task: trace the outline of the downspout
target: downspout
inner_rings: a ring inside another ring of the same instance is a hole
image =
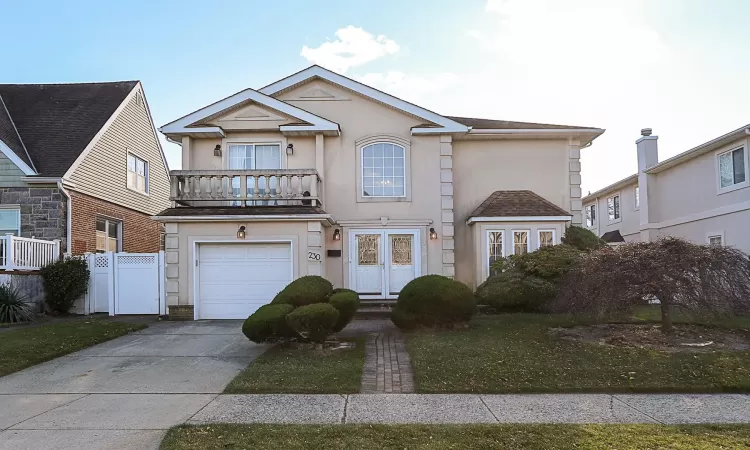
[[[57,182],[57,186],[59,190],[62,194],[67,200],[66,225],[66,250],[65,254],[72,255],[72,199],[68,191],[67,192],[63,185],[63,180],[61,177]]]

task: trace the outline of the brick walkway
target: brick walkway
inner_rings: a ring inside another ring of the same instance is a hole
[[[406,350],[405,341],[402,333],[395,329],[370,335],[366,341],[364,370],[362,378],[361,393],[414,393],[414,379],[408,354]]]

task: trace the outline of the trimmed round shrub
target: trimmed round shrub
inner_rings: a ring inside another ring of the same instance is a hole
[[[583,251],[595,250],[606,246],[607,244],[595,234],[589,230],[578,226],[570,226],[566,228],[565,233],[561,240],[563,244],[569,245]]]
[[[510,270],[517,270],[526,275],[535,276],[549,281],[556,282],[560,281],[562,277],[579,263],[583,252],[573,246],[562,244],[542,248],[536,251],[512,257]]]
[[[73,257],[59,260],[42,268],[40,272],[43,282],[47,304],[51,310],[57,313],[64,314],[68,313],[73,306],[76,300],[82,296],[87,292],[90,273],[86,261],[82,258]]]
[[[288,326],[285,319],[286,315],[293,311],[294,307],[288,304],[268,304],[261,307],[246,319],[243,324],[242,331],[245,336],[250,340],[257,343],[265,342],[277,338],[294,336],[293,332]]]
[[[359,294],[355,291],[347,288],[335,288],[331,293],[331,295],[344,292],[350,292],[358,295]]]
[[[468,322],[476,311],[476,300],[472,291],[462,283],[441,275],[427,275],[413,279],[401,290],[397,303],[392,311],[391,318],[395,325],[402,329],[408,330],[421,326],[429,327],[450,325]]]
[[[358,294],[354,291],[346,289],[336,289],[328,301],[338,311],[339,316],[334,328],[334,332],[338,332],[344,329],[348,323],[352,320],[358,308],[360,303]]]
[[[547,304],[554,299],[558,291],[557,286],[552,282],[539,277],[523,275],[519,270],[509,270],[490,277],[477,288],[476,295],[477,299],[480,304],[489,306],[497,312],[535,312],[544,311]]]
[[[302,337],[311,341],[319,343],[323,343],[328,336],[332,333],[339,317],[339,313],[335,307],[327,303],[317,303],[300,307],[289,313],[286,317],[287,324],[298,334]]]
[[[333,289],[332,284],[324,278],[319,276],[308,275],[299,278],[291,282],[280,292],[276,296],[271,303],[274,304],[289,304],[294,306],[295,308],[316,303],[326,303]]]

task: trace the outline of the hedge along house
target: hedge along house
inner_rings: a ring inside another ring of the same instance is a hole
[[[167,165],[152,121],[141,83],[137,81],[67,84],[0,84],[0,233],[45,239],[60,239],[63,251],[75,254],[102,251],[153,252],[160,250],[161,225],[150,217],[169,206],[169,177]]]
[[[244,318],[271,299],[291,280],[309,274],[325,276],[336,286],[357,290],[363,299],[394,299],[409,280],[425,274],[442,274],[476,287],[486,276],[493,258],[558,243],[566,223],[581,224],[580,154],[604,129],[443,116],[317,66],[310,67],[258,90],[246,89],[159,128],[169,140],[182,146],[182,170],[172,172],[171,198],[177,204],[154,217],[165,225],[167,303],[170,313],[195,318]]]

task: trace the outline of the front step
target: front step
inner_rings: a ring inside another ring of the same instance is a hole
[[[390,317],[391,309],[396,303],[396,299],[360,299],[360,305],[355,315],[355,318],[362,319],[386,319]]]

